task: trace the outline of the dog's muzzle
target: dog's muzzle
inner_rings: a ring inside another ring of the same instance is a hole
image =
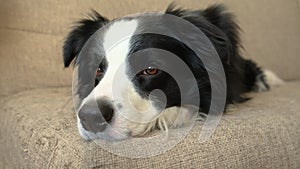
[[[103,132],[106,128],[109,122],[111,122],[114,112],[115,109],[110,100],[109,100],[105,98],[102,98],[97,100],[97,105],[93,105],[85,104],[81,107],[78,113],[78,116],[82,125],[84,129],[90,132],[96,133],[99,132]]]

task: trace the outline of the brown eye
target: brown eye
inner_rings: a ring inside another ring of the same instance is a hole
[[[99,67],[96,72],[96,76],[101,76],[103,72],[102,71]]]
[[[143,71],[143,74],[146,75],[153,75],[157,74],[158,70],[157,68],[149,67]]]

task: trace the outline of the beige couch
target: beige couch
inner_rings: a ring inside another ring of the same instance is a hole
[[[300,37],[300,2],[296,0],[259,0],[249,1],[229,0],[223,1],[235,15],[243,30],[242,38],[245,49],[245,56],[256,61],[262,66],[273,70],[281,77],[287,81],[285,85],[274,87],[271,91],[258,94],[252,94],[254,98],[244,104],[238,105],[236,110],[224,116],[212,137],[207,142],[199,144],[197,140],[202,125],[199,121],[187,137],[174,148],[163,154],[149,158],[132,159],[115,155],[104,150],[92,142],[86,142],[80,138],[77,132],[76,120],[72,105],[71,94],[71,82],[72,70],[63,68],[61,50],[63,38],[70,29],[71,23],[80,18],[93,7],[108,18],[113,18],[139,12],[164,10],[171,1],[149,0],[138,1],[130,0],[123,1],[85,0],[41,1],[25,0],[14,0],[10,1],[0,1],[0,73],[0,134],[0,168],[296,168],[300,168],[300,73],[299,69],[300,61],[299,55]],[[188,8],[203,8],[212,3],[211,1],[187,0],[175,1],[181,6]]]

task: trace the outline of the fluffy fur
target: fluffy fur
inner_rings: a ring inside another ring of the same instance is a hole
[[[83,109],[90,101],[88,96],[83,102],[78,117],[79,128],[81,136],[87,139],[94,139],[99,137],[101,133],[105,132],[112,137],[121,139],[120,133],[126,136],[142,135],[157,127],[166,131],[170,126],[177,127],[189,122],[192,117],[192,108],[185,105],[190,105],[189,99],[186,99],[186,103],[181,103],[181,98],[189,98],[193,99],[193,96],[181,94],[178,86],[173,78],[168,73],[158,69],[158,73],[154,75],[143,75],[143,71],[134,75],[135,64],[131,54],[149,48],[156,48],[166,50],[175,54],[190,68],[197,81],[196,89],[200,92],[200,107],[201,112],[208,113],[211,103],[211,86],[207,71],[201,61],[190,48],[181,42],[173,38],[162,35],[149,33],[138,35],[133,35],[134,32],[139,29],[139,21],[134,18],[128,19],[119,19],[110,21],[94,11],[90,18],[82,20],[74,27],[67,37],[63,48],[64,64],[67,68],[73,60],[76,59],[86,41],[99,29],[108,23],[112,23],[105,35],[103,39],[104,47],[114,35],[114,29],[121,27],[127,28],[130,39],[118,45],[111,51],[105,50],[107,54],[99,66],[99,69],[103,71],[101,76],[95,78],[95,91],[97,91],[98,107],[104,117],[111,125],[113,129],[105,129],[97,127],[94,123],[97,115],[95,113],[90,117],[91,113]],[[227,87],[226,104],[243,102],[249,99],[242,96],[243,93],[249,92],[254,90],[258,91],[267,90],[269,86],[265,79],[263,71],[251,60],[245,59],[241,56],[239,51],[241,47],[239,36],[239,28],[234,20],[234,16],[230,13],[228,13],[223,5],[213,5],[204,10],[184,10],[170,5],[164,13],[176,16],[186,20],[200,29],[208,38],[215,48],[219,56],[225,71]],[[124,61],[126,65],[121,73],[127,83],[125,88],[119,85],[120,90],[117,98],[113,98],[111,92],[107,88],[112,86],[114,74]],[[162,98],[156,97],[154,100],[149,98],[150,93],[155,89],[159,89],[164,92],[167,101],[163,110],[158,105]],[[155,58],[157,62],[165,62],[153,56],[147,56],[144,60],[145,68]],[[132,79],[125,78],[132,74]],[[179,120],[175,120],[177,116],[180,116]]]

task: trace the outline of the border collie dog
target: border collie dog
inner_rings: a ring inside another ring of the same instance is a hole
[[[160,34],[150,33],[134,34],[144,28],[151,27],[167,27],[172,34],[172,28],[179,25],[167,25],[170,23],[159,20],[146,26],[148,22],[136,16],[131,16],[110,21],[94,11],[90,18],[79,21],[66,38],[63,49],[64,66],[68,67],[74,59],[76,65],[81,63],[85,56],[79,58],[86,42],[102,27],[107,27],[98,40],[102,58],[97,70],[93,71],[92,75],[93,91],[97,106],[90,106],[91,97],[83,98],[77,115],[79,132],[82,137],[88,140],[100,138],[100,133],[105,133],[111,137],[119,139],[143,135],[154,129],[165,130],[176,127],[182,127],[191,120],[193,106],[197,105],[197,112],[209,113],[212,103],[212,86],[209,71],[203,62],[188,45],[178,39]],[[170,15],[188,22],[204,33],[216,52],[222,67],[225,79],[224,83],[226,91],[223,112],[226,108],[226,105],[243,102],[250,99],[242,95],[247,92],[268,90],[269,86],[264,73],[253,61],[243,58],[239,51],[241,47],[239,36],[239,27],[235,22],[232,14],[228,12],[223,5],[214,5],[202,10],[184,10],[170,5],[164,13],[156,13],[156,15]],[[158,52],[147,52],[140,54],[138,58],[135,53],[146,51],[148,49],[156,49],[166,51],[173,54],[178,59],[188,67],[197,85],[192,85],[185,76],[183,68],[169,60],[165,60]],[[108,47],[120,29],[129,32],[127,39],[123,40],[112,48]],[[162,67],[177,70],[176,75],[181,76],[182,84],[186,89],[181,90],[180,86],[171,73],[165,71]],[[114,77],[121,77],[126,83],[120,82]],[[197,34],[191,32],[188,36],[192,37]],[[217,63],[206,63],[214,66]],[[118,87],[111,90],[114,85]],[[195,98],[198,93],[199,99]],[[126,65],[121,69],[122,65]]]

